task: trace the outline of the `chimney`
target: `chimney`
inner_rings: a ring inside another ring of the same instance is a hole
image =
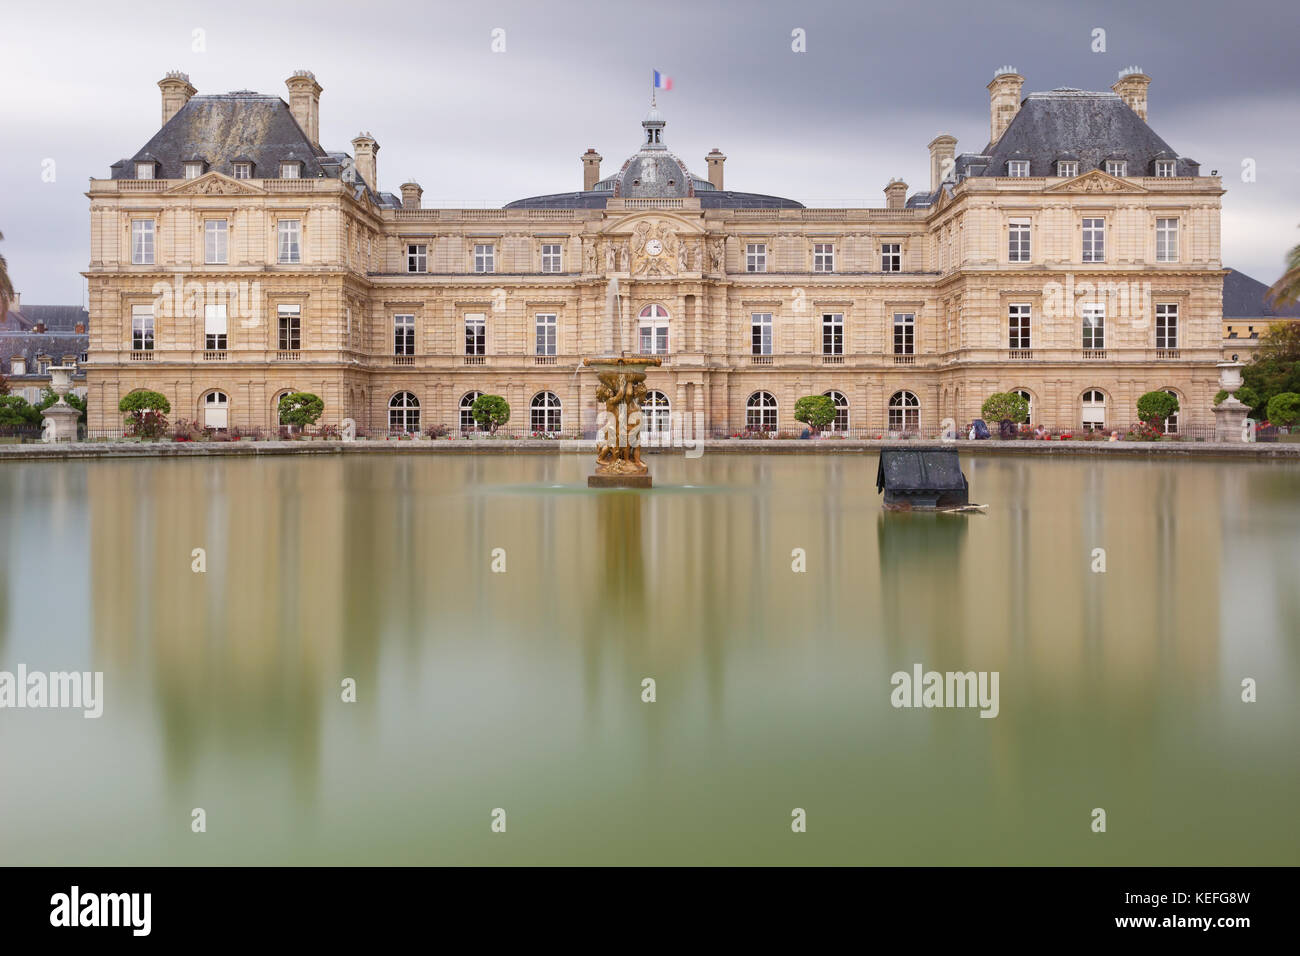
[[[419,184],[410,179],[401,186],[402,209],[421,209],[421,197],[423,191]]]
[[[1137,66],[1129,66],[1119,71],[1117,81],[1111,88],[1143,121],[1147,121],[1147,91],[1152,79]]]
[[[990,133],[990,146],[997,143],[1019,110],[1024,77],[1018,73],[1014,67],[1007,65],[996,70],[994,77],[987,87],[990,93],[991,122]]]
[[[884,189],[886,200],[886,208],[893,209],[901,209],[905,208],[907,185],[902,179],[893,178]]]
[[[944,181],[952,177],[956,143],[956,138],[948,134],[941,134],[929,143],[931,174],[931,193],[937,192]]]
[[[157,84],[161,91],[161,121],[163,126],[180,111],[197,91],[190,83],[188,75],[179,71],[170,71]]]
[[[285,81],[289,94],[289,103],[292,115],[313,145],[319,145],[319,102],[322,89],[311,70],[298,69]]]
[[[377,154],[379,150],[379,146],[374,138],[367,132],[359,134],[352,142],[355,158],[355,169],[373,191],[378,192],[377,175]]]
[[[85,334],[86,332],[86,328],[85,323],[81,322],[77,322],[74,327],[74,333],[78,335]]]
[[[46,324],[42,321],[38,321],[32,326],[32,331],[37,334],[44,334],[46,331]]]
[[[723,190],[724,176],[723,178],[724,164],[727,157],[721,153],[719,149],[715,147],[705,156],[709,180],[716,190]]]
[[[594,148],[589,148],[581,157],[583,164],[583,191],[591,191],[600,179],[600,164],[603,158]]]

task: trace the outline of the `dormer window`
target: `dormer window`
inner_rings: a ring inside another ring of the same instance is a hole
[[[1059,161],[1057,165],[1058,169],[1057,171],[1058,177],[1065,178],[1072,178],[1077,176],[1079,164],[1077,161]]]
[[[22,376],[26,374],[26,361],[25,357],[13,356],[11,362],[11,374],[15,376]]]
[[[1008,176],[1016,178],[1024,178],[1029,176],[1029,161],[1025,160],[1012,160],[1008,162]]]
[[[238,179],[247,179],[251,178],[251,163],[247,162],[238,162],[233,164],[233,178]]]
[[[1155,164],[1155,175],[1158,177],[1166,178],[1175,176],[1176,162],[1173,160],[1157,160]]]
[[[147,162],[137,162],[135,165],[135,178],[138,180],[151,180],[155,178],[155,164],[151,161]]]
[[[1126,161],[1118,160],[1107,160],[1105,166],[1106,173],[1115,177],[1122,178],[1127,175],[1127,165]]]
[[[285,161],[280,163],[280,178],[285,179],[296,179],[301,178],[301,163],[298,161]]]
[[[183,164],[183,178],[186,180],[196,179],[203,174],[205,164],[201,161],[188,161]]]

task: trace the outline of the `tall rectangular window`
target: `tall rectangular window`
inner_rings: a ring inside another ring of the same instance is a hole
[[[132,220],[132,264],[154,264],[155,224],[153,220]]]
[[[1155,307],[1156,347],[1164,349],[1178,349],[1178,304],[1157,304]]]
[[[897,243],[888,243],[881,246],[881,270],[884,272],[897,272],[901,271],[901,244]]]
[[[223,303],[218,305],[206,305],[204,318],[205,328],[205,350],[212,351],[223,351],[227,349],[227,318],[226,307]]]
[[[228,224],[226,220],[205,220],[205,264],[226,264],[228,260]]]
[[[135,164],[135,178],[141,180],[151,180],[155,178],[155,166],[153,162],[141,162]]]
[[[1009,348],[1015,350],[1022,350],[1031,348],[1031,337],[1030,333],[1031,321],[1031,306],[1027,304],[1013,304],[1008,307]]]
[[[407,244],[407,273],[427,273],[427,244]]]
[[[279,350],[284,351],[300,350],[301,346],[301,308],[297,305],[279,305],[278,310],[278,334]]]
[[[415,316],[411,314],[395,314],[394,319],[394,355],[401,356],[411,356],[415,354]]]
[[[895,313],[893,317],[893,355],[914,355],[915,313]]]
[[[835,264],[834,243],[814,243],[813,271],[828,273],[835,271]]]
[[[465,314],[465,354],[469,356],[481,356],[485,354],[486,330],[485,315],[481,313]]]
[[[1100,350],[1105,348],[1105,304],[1082,304],[1082,347],[1086,350]]]
[[[1082,223],[1082,262],[1105,262],[1105,220],[1101,218],[1083,218]]]
[[[300,221],[285,219],[278,222],[278,261],[282,264],[296,264],[301,262],[300,233]]]
[[[1008,220],[1008,261],[1013,262],[1029,262],[1031,254],[1031,239],[1030,220],[1026,218],[1018,218]]]
[[[479,273],[495,273],[495,255],[494,244],[474,244],[474,272]]]
[[[555,356],[557,352],[557,315],[553,313],[538,313],[535,317],[536,345],[536,354],[540,356]]]
[[[761,273],[766,272],[767,247],[765,243],[747,243],[746,248],[746,271],[750,273]]]
[[[822,354],[829,355],[843,355],[843,313],[825,313],[822,317]]]
[[[772,355],[772,313],[752,313],[751,318],[751,355]]]
[[[562,269],[562,248],[560,243],[544,243],[541,248],[541,272],[546,273],[559,273]]]
[[[1160,262],[1177,262],[1179,258],[1179,220],[1175,218],[1157,218],[1156,223],[1156,259]]]
[[[131,347],[133,351],[150,351],[154,349],[155,340],[154,335],[155,330],[153,310],[152,306],[132,306],[132,334]]]

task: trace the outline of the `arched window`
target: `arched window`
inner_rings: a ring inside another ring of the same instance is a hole
[[[638,349],[641,354],[666,354],[668,350],[668,312],[659,304],[650,304],[641,309],[639,313],[639,342]]]
[[[849,427],[849,403],[847,397],[835,390],[831,390],[822,394],[834,402],[836,411],[835,418],[829,430],[842,432],[846,432]]]
[[[645,400],[641,404],[643,419],[643,430],[648,434],[667,435],[671,430],[670,402],[665,394],[656,390],[652,390],[647,393]]]
[[[459,403],[459,424],[461,432],[473,432],[479,430],[478,425],[473,416],[472,411],[473,404],[483,393],[476,390],[463,395]]]
[[[909,391],[904,390],[895,393],[891,396],[888,406],[888,428],[893,431],[919,430],[919,399]]]
[[[207,394],[204,399],[203,411],[204,425],[206,427],[225,430],[228,426],[228,417],[229,403],[228,396],[222,391],[212,391]]]
[[[562,425],[561,403],[558,397],[551,392],[545,391],[537,394],[532,400],[530,410],[531,426],[532,432],[543,432],[552,433],[561,431]]]
[[[281,388],[274,396],[272,403],[271,410],[272,422],[277,426],[281,424],[280,413],[280,402],[286,396],[295,392],[295,388]]]
[[[753,430],[775,430],[777,423],[777,401],[771,394],[765,391],[759,391],[754,393],[748,398],[746,408],[746,428]]]
[[[1106,401],[1104,393],[1097,389],[1090,389],[1083,394],[1082,401],[1082,425],[1086,428],[1102,429],[1105,425],[1106,415]]]
[[[390,433],[418,433],[420,429],[420,412],[419,401],[412,393],[403,391],[393,395],[388,404],[389,426]]]
[[[1178,426],[1179,413],[1176,411],[1164,420],[1164,430],[1165,434],[1173,435],[1178,433]],[[1181,400],[1176,392],[1171,389],[1165,389],[1165,393],[1178,400],[1181,406]]]
[[[1033,422],[1033,399],[1031,393],[1024,389],[1016,389],[1011,393],[1024,399],[1027,404],[1027,409],[1026,416],[1022,419],[1020,423],[1029,424]]]

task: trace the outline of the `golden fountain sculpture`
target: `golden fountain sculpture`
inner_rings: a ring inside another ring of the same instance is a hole
[[[602,407],[598,417],[596,471],[588,477],[588,486],[599,488],[650,488],[651,480],[647,466],[641,459],[642,414],[640,404],[647,395],[645,368],[661,366],[661,358],[649,356],[586,358],[583,363],[597,372],[598,384],[595,397]]]

